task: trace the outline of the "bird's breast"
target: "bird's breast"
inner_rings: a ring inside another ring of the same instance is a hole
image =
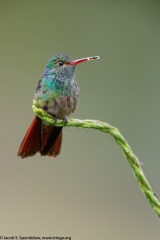
[[[44,106],[44,110],[48,112],[50,114],[56,116],[56,118],[61,119],[67,117],[74,112],[76,108],[78,103],[78,99],[76,99],[72,96],[59,96],[61,97],[56,97],[52,99],[52,102],[46,102],[46,105]]]
[[[71,85],[69,81],[68,84],[63,85],[63,89],[59,84],[59,82],[54,83],[52,87],[48,84],[51,83],[45,79],[43,79],[39,84],[37,88],[37,90],[34,96],[34,100],[38,103],[39,107],[43,109],[48,113],[54,116],[59,119],[62,119],[67,117],[72,113],[74,112],[78,104],[79,94],[79,90],[75,82]]]

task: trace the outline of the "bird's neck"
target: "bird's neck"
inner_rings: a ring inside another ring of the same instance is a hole
[[[54,74],[45,74],[44,77],[46,79],[45,82],[46,87],[47,87],[58,93],[62,94],[66,96],[69,96],[67,95],[74,91],[76,83],[75,82],[74,75],[73,78],[70,78],[58,77]]]

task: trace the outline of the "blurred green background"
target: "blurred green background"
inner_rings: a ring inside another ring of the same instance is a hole
[[[83,119],[87,118],[105,121],[118,128],[127,140],[135,153],[143,163],[143,169],[156,194],[160,197],[160,131],[159,127],[160,117],[160,1],[153,0],[131,1],[115,1],[101,0],[97,1],[71,0],[62,1],[48,0],[0,0],[0,80],[1,84],[0,93],[1,124],[0,131],[0,235],[12,236],[70,236],[74,239],[79,240],[115,239],[113,240],[159,239],[159,220],[150,207],[141,192],[130,168],[127,164],[120,149],[109,135],[90,130],[68,128],[64,129],[62,150],[60,155],[56,158],[42,157],[38,154],[32,158],[22,160],[16,156],[20,144],[33,118],[32,105],[32,100],[37,84],[43,73],[45,65],[50,58],[58,52],[67,54],[74,59],[95,55],[100,55],[100,60],[86,63],[78,66],[76,72],[76,79],[80,88],[80,101],[78,109],[72,117]]]

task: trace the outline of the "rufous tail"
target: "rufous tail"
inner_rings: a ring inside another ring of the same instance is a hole
[[[62,139],[62,127],[57,127],[50,125],[49,125],[44,122],[39,118],[36,115],[28,130],[21,144],[17,155],[21,157],[21,158],[30,157],[37,153],[35,152],[40,152],[41,155],[44,155],[56,157],[60,152],[61,145]]]

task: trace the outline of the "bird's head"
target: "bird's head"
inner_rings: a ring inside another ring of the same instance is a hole
[[[72,60],[68,55],[62,54],[57,54],[51,58],[48,62],[46,66],[44,74],[47,75],[56,75],[54,76],[58,79],[57,80],[61,81],[69,79],[73,79],[75,71],[76,66],[81,63],[86,61],[95,59],[99,59],[99,57],[98,56],[83,58],[76,60]]]

